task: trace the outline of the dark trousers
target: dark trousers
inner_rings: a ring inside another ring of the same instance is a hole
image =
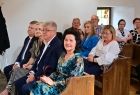
[[[84,59],[84,71],[89,74],[94,74],[92,75],[99,76],[101,73],[102,75],[103,70],[102,72],[100,65],[99,67],[98,63],[90,62],[88,60]]]
[[[13,69],[13,64],[9,65],[4,68],[4,73],[7,79],[7,83],[9,81],[12,69]]]
[[[137,76],[140,81],[140,64],[136,66],[136,72],[138,76]]]
[[[31,89],[33,88],[33,84],[36,82],[34,81],[23,85],[22,89],[22,93],[24,93],[21,95],[30,95]]]
[[[26,85],[27,76],[25,76],[21,78],[14,82],[15,83],[15,87],[16,95],[27,95],[22,93],[22,88],[25,83]]]

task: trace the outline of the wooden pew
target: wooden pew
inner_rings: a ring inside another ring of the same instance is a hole
[[[140,45],[134,44],[133,47],[133,53],[132,62],[132,66],[134,66],[134,67],[139,64],[140,64]]]
[[[140,84],[140,82],[137,76],[136,67],[136,66],[140,64],[140,45],[134,44],[133,45],[133,55],[131,61],[131,84],[130,85],[134,87],[136,87],[137,84]],[[136,89],[138,89],[137,87]],[[140,89],[140,88],[139,87],[139,89]]]
[[[94,95],[94,75],[87,75],[79,77],[74,77],[70,79],[68,84],[66,88],[62,93],[61,95]]]
[[[137,66],[135,65],[140,64],[140,45],[134,44],[128,44],[124,46],[120,54],[122,56],[129,57],[132,59],[131,62],[132,60],[131,65],[133,66]]]
[[[134,44],[128,44],[124,45],[124,46],[121,51],[119,55],[132,58],[133,56],[133,52],[134,48],[133,50]]]
[[[95,78],[96,79],[95,86],[95,95],[129,95],[130,78],[130,58],[126,57],[122,57],[124,58],[119,58],[115,60],[112,64],[112,65],[107,72],[102,74],[102,75]]]

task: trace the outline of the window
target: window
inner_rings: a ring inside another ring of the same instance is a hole
[[[111,7],[98,7],[97,10],[97,15],[99,18],[99,25],[107,25],[111,24]]]

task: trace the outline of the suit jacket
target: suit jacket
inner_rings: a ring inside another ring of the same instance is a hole
[[[23,54],[25,50],[29,40],[30,39],[29,36],[27,36],[24,41],[23,47],[22,48],[16,60],[16,62],[19,62],[20,63],[20,67],[21,66],[27,62],[28,62],[29,58],[30,60],[31,54],[29,51],[32,47],[33,43],[36,39],[35,37],[32,38],[26,51],[24,57],[24,59],[22,59]]]
[[[44,68],[46,72],[45,73],[46,75],[50,75],[51,73],[55,71],[57,66],[58,60],[60,56],[63,51],[63,47],[61,42],[57,36],[50,42],[50,44],[48,46],[41,59],[40,59],[40,57],[42,53],[43,49],[43,45],[42,48],[42,49],[39,56],[37,58],[34,65],[33,66],[32,70],[35,72],[35,78],[39,78],[43,73],[44,75]],[[39,59],[41,60],[39,61]],[[38,64],[38,60],[39,62]]]

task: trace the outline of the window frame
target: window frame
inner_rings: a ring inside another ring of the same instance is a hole
[[[110,26],[112,22],[111,21],[111,15],[112,11],[111,13],[111,7],[97,7],[97,11],[100,10],[109,10],[109,24]],[[97,16],[99,17],[100,20],[101,18],[101,16]]]

